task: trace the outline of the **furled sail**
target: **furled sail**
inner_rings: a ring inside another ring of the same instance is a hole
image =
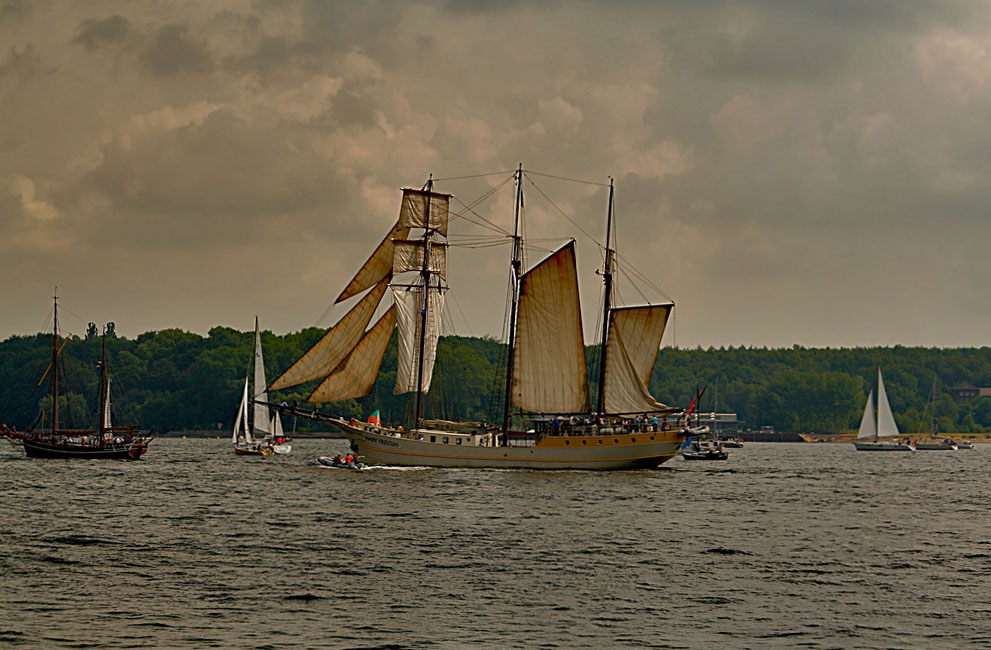
[[[888,437],[898,436],[899,432],[891,411],[888,401],[880,369],[878,371],[878,410],[877,437],[881,438]]]
[[[387,277],[379,282],[373,290],[369,292],[297,361],[269,386],[269,390],[277,390],[301,384],[318,378],[325,377],[342,361],[359,342],[378,305],[381,301],[389,282]]]
[[[655,361],[672,305],[651,305],[611,309],[610,313],[604,381],[604,412],[612,414],[625,414],[655,412],[673,412],[677,410],[657,402],[649,393],[648,388]]]
[[[354,296],[386,279],[391,277],[394,254],[393,253],[393,239],[404,239],[409,235],[410,227],[403,227],[397,223],[390,231],[335,301],[335,304]]]
[[[573,239],[521,277],[513,373],[512,404],[526,410],[545,413],[569,413],[588,412],[589,406],[585,359],[575,256],[575,247]]]
[[[873,405],[874,397],[874,392],[871,388],[860,425],[857,440],[875,439],[877,432],[875,413]]]
[[[256,316],[255,321],[254,378],[254,389],[253,412],[255,433],[262,435],[271,433],[269,409],[266,404],[268,400],[266,389],[266,382],[258,318]]]
[[[106,391],[104,400],[102,421],[101,426],[102,429],[110,429],[112,426],[111,405],[110,377],[109,374],[106,379]]]
[[[394,395],[416,391],[418,368],[416,360],[419,355],[419,344],[422,319],[422,288],[407,288],[393,287],[397,319],[398,335],[397,374]],[[432,290],[428,302],[426,332],[424,343],[422,383],[421,388],[423,392],[429,391],[436,354],[436,348],[440,333],[441,319],[444,307],[444,294]]]
[[[433,230],[446,237],[448,226],[450,195],[407,188],[404,188],[398,227],[408,228],[421,228]],[[397,235],[399,239],[407,235]],[[427,216],[429,204],[429,221]]]
[[[362,397],[370,393],[393,329],[396,323],[396,310],[394,305],[387,311],[365,335],[354,349],[330,374],[307,399],[308,402],[328,402]]]
[[[396,274],[411,271],[422,271],[424,262],[424,242],[420,240],[395,239],[394,244],[394,262],[392,272]],[[428,271],[446,279],[447,272],[446,261],[447,244],[443,242],[431,242],[430,246]]]

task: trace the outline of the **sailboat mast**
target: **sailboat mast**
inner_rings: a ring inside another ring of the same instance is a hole
[[[102,339],[100,383],[100,409],[98,429],[101,435],[101,441],[105,430],[107,403],[107,394],[108,390],[106,364],[106,329],[105,327]]]
[[[522,239],[519,233],[520,218],[523,199],[522,170],[522,163],[520,163],[516,174],[516,197],[514,211],[514,228],[511,264],[511,307],[508,338],[507,370],[503,422],[504,444],[508,445],[508,436],[510,421],[512,382],[516,341],[516,329],[518,313],[519,293],[519,287],[522,265]]]
[[[53,327],[53,348],[52,369],[53,373],[52,382],[52,434],[55,434],[58,429],[58,418],[59,414],[58,409],[58,329],[57,306],[57,289],[54,298]]]
[[[613,212],[614,180],[610,178],[607,218],[607,224],[605,246],[605,256],[603,272],[604,292],[603,308],[602,335],[600,350],[597,405],[596,412],[601,416],[604,411],[604,384],[606,368],[606,360],[612,285],[614,251],[611,247],[611,227]]]
[[[418,344],[416,398],[416,409],[413,429],[419,429],[422,416],[422,409],[423,393],[422,389],[427,321],[429,299],[430,269],[429,263],[430,257],[430,238],[431,234],[430,225],[431,195],[433,182],[431,173],[425,186],[427,194],[426,198],[424,222],[425,228],[423,236],[423,261],[421,271],[421,275],[423,282],[423,289],[421,302],[420,327],[420,335]]]

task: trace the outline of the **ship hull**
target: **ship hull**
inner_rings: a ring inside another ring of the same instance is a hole
[[[29,438],[22,438],[21,442],[27,456],[33,458],[61,458],[106,459],[137,460],[147,451],[147,443],[133,443],[129,445],[100,446],[84,445],[79,445],[68,443],[51,443],[40,440],[33,440]]]
[[[333,421],[335,425],[345,433],[360,461],[370,465],[493,468],[511,468],[561,470],[621,470],[654,468],[676,456],[684,437],[673,431],[648,432],[579,436],[549,436],[532,446],[491,446],[434,442],[364,424],[354,425],[341,421]],[[442,440],[445,432],[427,432]],[[449,439],[456,440],[453,433]]]
[[[854,442],[855,446],[858,451],[903,451],[914,452],[916,448],[912,445],[904,442]]]

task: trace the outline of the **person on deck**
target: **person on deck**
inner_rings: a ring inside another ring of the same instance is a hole
[[[354,459],[350,453],[349,453],[345,456],[345,460],[344,458],[346,464],[350,464],[354,462]]]

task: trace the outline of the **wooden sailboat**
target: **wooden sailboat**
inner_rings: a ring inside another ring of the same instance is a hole
[[[521,165],[515,174],[516,193],[511,278],[509,343],[502,427],[435,427],[423,419],[423,397],[431,383],[447,278],[446,251],[450,195],[434,191],[432,180],[421,189],[404,189],[398,221],[340,295],[338,302],[367,291],[366,295],[304,355],[268,387],[275,390],[322,378],[307,402],[330,402],[369,395],[393,328],[398,328],[398,363],[395,393],[415,393],[415,408],[405,428],[316,415],[295,407],[286,412],[327,420],[345,432],[360,460],[368,464],[553,469],[618,469],[654,467],[676,455],[685,434],[667,419],[682,411],[657,402],[648,392],[648,382],[673,304],[614,307],[611,303],[615,253],[612,247],[613,186],[610,182],[603,278],[605,283],[598,400],[594,411],[590,405],[575,256],[575,241],[569,242],[523,273],[523,241],[520,232],[524,172]],[[365,329],[388,287],[392,290],[394,303],[366,333]],[[393,276],[411,271],[419,275],[414,283],[392,282]],[[513,416],[529,418],[530,426],[512,431]],[[421,231],[419,238],[408,238],[413,229]]]
[[[92,429],[67,429],[60,427],[59,396],[61,374],[60,369],[60,353],[66,342],[60,345],[58,329],[58,300],[56,295],[53,316],[53,339],[50,392],[51,397],[50,428],[29,428],[23,432],[5,430],[0,432],[16,443],[21,444],[28,457],[43,458],[73,458],[138,460],[147,450],[151,435],[142,435],[136,426],[113,426],[111,408],[110,377],[107,367],[106,338],[104,333],[101,356],[99,388],[99,412],[96,426]]]
[[[267,404],[266,380],[258,317],[255,321],[254,355],[253,359],[255,395],[253,400],[248,400],[248,377],[246,376],[242,393],[242,397],[233,430],[232,439],[235,455],[262,455],[287,454],[291,452],[291,439],[284,433],[278,411],[270,408]],[[253,411],[253,429],[248,418],[249,409]]]
[[[887,398],[882,375],[879,368],[878,373],[877,400],[877,410],[874,409],[874,389],[870,391],[855,444],[856,449],[860,451],[915,451],[915,446],[909,441],[882,441],[881,438],[891,438],[899,435]]]

